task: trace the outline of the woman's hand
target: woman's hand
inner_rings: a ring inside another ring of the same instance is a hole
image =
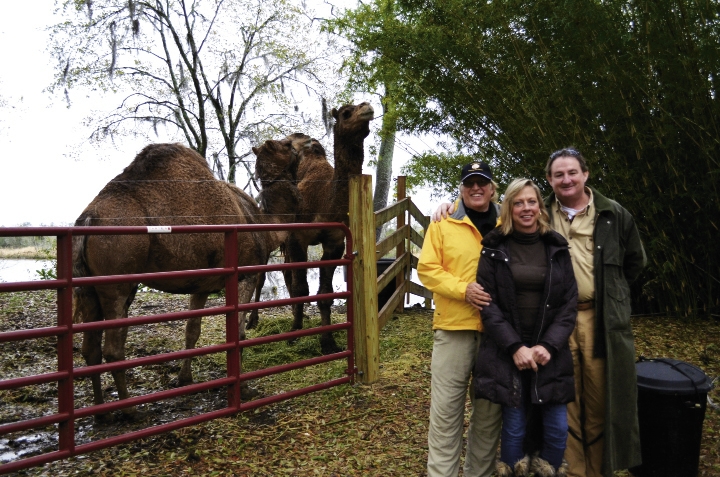
[[[482,307],[489,305],[491,301],[491,296],[487,293],[481,285],[475,282],[470,282],[467,287],[465,294],[465,301],[470,304],[478,310],[482,311]]]
[[[540,345],[535,345],[531,350],[533,358],[536,363],[544,366],[550,361],[551,357],[550,353],[544,346]]]
[[[516,366],[520,370],[531,369],[536,372],[538,369],[537,365],[533,357],[533,353],[531,349],[526,346],[522,346],[513,354],[513,360]]]
[[[444,218],[448,218],[446,217],[454,212],[454,203],[447,203],[445,202],[440,204],[436,210],[432,215],[432,222],[440,222]]]

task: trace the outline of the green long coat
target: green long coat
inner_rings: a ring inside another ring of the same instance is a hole
[[[630,320],[631,306],[629,285],[638,277],[646,262],[646,256],[632,215],[616,202],[603,196],[597,190],[592,189],[596,214],[595,218],[593,263],[594,267],[596,328],[594,349],[600,354],[604,349],[606,360],[606,409],[603,472],[606,477],[612,477],[614,470],[630,468],[641,464],[641,458],[637,406],[637,389],[634,342]],[[546,207],[551,207],[555,202],[555,195],[551,194],[546,200]]]

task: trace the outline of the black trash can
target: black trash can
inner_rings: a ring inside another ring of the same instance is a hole
[[[712,381],[701,369],[688,363],[668,358],[642,359],[636,363],[638,390],[638,408],[642,461],[642,465],[629,470],[637,477],[693,477],[698,476],[699,456],[703,422],[706,410],[707,394],[711,389]]]
[[[382,308],[392,296],[396,289],[396,283],[393,279],[389,284],[384,287],[378,294],[378,311],[382,309]],[[396,260],[392,258],[382,258],[377,261],[377,275],[378,277],[387,270],[390,265]]]

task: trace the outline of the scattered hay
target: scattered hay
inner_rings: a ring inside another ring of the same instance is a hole
[[[341,386],[237,415],[70,459],[27,470],[22,475],[45,476],[182,476],[186,475],[259,476],[425,476],[432,339],[430,312],[414,308],[403,314],[396,314],[381,334],[381,379],[373,385]],[[641,318],[633,318],[637,353],[646,357],[670,357],[692,363],[714,377],[720,375],[720,321],[685,321],[668,318]],[[284,342],[248,349],[243,356],[245,369],[256,369],[319,355],[318,336],[301,338],[292,345]],[[260,379],[254,384],[264,396],[344,375],[345,360]],[[699,476],[720,475],[720,412],[708,407],[704,424]],[[291,322],[290,309],[261,311],[260,326],[248,333],[250,337],[289,331]],[[184,299],[142,293],[136,302],[149,313],[185,308]],[[224,361],[222,356],[195,360],[193,369],[197,379],[224,373]],[[224,342],[224,317],[205,319],[201,338],[203,344]],[[0,329],[6,329],[6,308],[32,317],[34,308],[41,306],[36,297],[33,308],[3,301],[0,293]],[[169,341],[179,338],[177,345],[182,346],[182,322],[154,328]],[[316,326],[320,323],[313,308],[307,308],[310,316],[304,326]],[[146,347],[154,346],[145,334],[133,332],[130,338],[139,340],[144,336]],[[40,405],[20,396],[14,402],[22,406]],[[720,389],[710,392],[714,402],[720,402]],[[336,333],[337,342],[344,344],[344,333]],[[171,376],[175,371],[165,367],[165,373]],[[616,476],[627,476],[628,472],[619,472]],[[162,335],[152,338],[163,341]],[[25,398],[34,401],[34,394]]]

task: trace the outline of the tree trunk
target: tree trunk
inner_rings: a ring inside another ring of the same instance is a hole
[[[236,169],[236,164],[233,160],[232,157],[229,161],[228,182],[232,184],[235,184]]]
[[[376,169],[376,182],[373,203],[373,210],[377,211],[387,206],[390,187],[392,179],[392,162],[394,151],[397,122],[393,114],[388,114],[388,109],[385,103],[387,99],[383,101],[383,122],[381,132],[381,143],[379,151]],[[376,241],[379,240],[382,227],[376,228]]]

